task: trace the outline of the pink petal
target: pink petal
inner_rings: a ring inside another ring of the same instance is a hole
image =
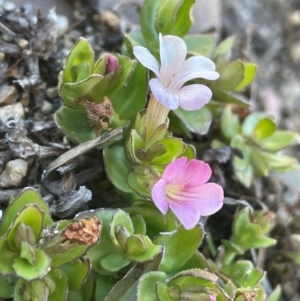
[[[207,87],[203,85],[197,84],[193,84],[195,85],[190,85],[182,87],[177,93],[177,94],[179,98],[179,106],[185,110],[190,111],[197,110],[203,107],[204,105],[208,103],[212,96],[212,94],[211,90]]]
[[[167,166],[164,171],[163,176],[162,176],[166,183],[177,183],[182,181],[183,178],[184,180],[184,175],[182,178],[183,171],[185,170],[186,166],[187,159],[186,157],[182,157],[178,159],[177,159],[171,163],[167,165]]]
[[[177,94],[168,89],[164,86],[162,84],[159,80],[154,78],[149,81],[149,85],[152,93],[158,101],[171,110],[176,110],[179,106],[179,102]]]
[[[219,78],[219,73],[215,71],[215,65],[210,59],[203,57],[197,56],[193,56],[186,60],[178,71],[175,77],[173,79],[170,88],[174,89],[178,89],[182,87],[184,83],[192,79],[198,78],[202,78],[211,80],[215,80]]]
[[[162,82],[167,88],[172,78],[177,72],[185,60],[187,52],[187,48],[185,42],[181,38],[174,36],[169,35],[163,36],[160,33],[159,37],[160,41],[160,52],[161,66],[160,73]]]
[[[197,201],[193,203],[197,208],[202,216],[206,216],[211,215],[215,213],[220,210],[223,205],[224,195],[223,189],[220,185],[213,183],[206,183],[195,189],[192,188],[187,190],[191,192],[197,192],[194,190],[197,190],[198,198],[197,196]]]
[[[180,203],[170,202],[169,205],[170,208],[181,223],[185,229],[191,229],[195,227],[199,221],[200,217],[200,213],[198,209],[193,206],[189,204],[184,203]]]
[[[154,186],[151,193],[152,193],[152,199],[157,208],[164,214],[166,214],[168,210],[169,204],[168,206],[168,201],[166,195],[166,185],[164,180],[162,179],[160,179]]]
[[[191,159],[187,164],[185,171],[186,178],[189,178],[186,181],[189,187],[197,186],[201,185],[205,183],[210,179],[212,172],[212,171],[209,165],[203,161],[195,159]]]
[[[158,63],[154,56],[149,52],[149,50],[144,47],[140,46],[137,46],[133,47],[133,52],[138,61],[145,67],[151,70],[159,77],[159,68]]]

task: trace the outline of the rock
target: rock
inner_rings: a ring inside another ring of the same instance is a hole
[[[57,15],[57,36],[58,38],[62,36],[66,33],[69,28],[69,21],[67,17],[63,15]]]
[[[53,107],[51,103],[45,100],[44,101],[41,109],[42,113],[46,115],[51,113],[53,109]]]
[[[8,12],[15,10],[16,6],[13,2],[7,1],[5,1],[3,5],[3,9]]]
[[[46,94],[49,99],[53,99],[54,98],[58,95],[58,91],[56,86],[51,87],[47,88],[46,93]]]
[[[289,241],[290,241],[293,247],[293,251],[300,252],[300,234],[291,234],[289,237]]]
[[[5,167],[4,171],[1,173],[0,178],[0,187],[4,188],[11,187],[15,187],[21,184],[23,178],[26,174],[28,169],[28,164],[25,160],[21,159],[16,159],[8,162]]]
[[[18,91],[15,86],[9,85],[2,85],[0,88],[0,105],[6,104],[10,104],[15,102],[17,99],[19,95],[18,96]]]
[[[23,119],[25,115],[24,109],[22,103],[18,102],[13,104],[0,107],[0,125],[2,122],[2,125],[6,125],[7,121],[11,118],[18,118]]]

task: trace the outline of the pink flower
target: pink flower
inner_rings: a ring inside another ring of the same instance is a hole
[[[212,171],[209,165],[203,161],[192,159],[188,162],[185,156],[174,161],[167,166],[161,178],[154,186],[152,190],[152,198],[154,203],[163,214],[166,214],[169,208],[170,208],[185,228],[190,229],[194,227],[199,221],[201,215],[206,216],[213,214],[219,210],[223,204],[223,191],[222,187],[214,183],[205,183],[210,179]]]
[[[119,66],[119,63],[118,58],[117,58],[114,56],[109,54],[107,57],[106,65],[106,69],[105,74],[107,74],[118,70]]]
[[[151,70],[155,73],[156,77],[150,80],[149,83],[152,93],[158,101],[171,110],[175,110],[179,107],[189,111],[197,110],[204,106],[212,97],[212,93],[210,89],[204,85],[198,84],[183,86],[187,81],[197,78],[202,78],[212,80],[218,79],[219,75],[215,70],[215,65],[210,59],[199,56],[194,56],[185,60],[187,53],[187,48],[185,42],[179,37],[168,35],[163,37],[160,33],[159,37],[160,43],[160,57],[161,65],[160,69],[157,61],[153,55],[146,48],[139,46],[135,46],[133,52],[135,56],[140,62],[144,66]]]

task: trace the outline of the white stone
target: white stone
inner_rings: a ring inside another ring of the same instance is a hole
[[[8,120],[11,118],[18,118],[23,119],[25,115],[24,109],[22,103],[18,102],[10,105],[6,105],[2,107],[0,107],[0,123],[2,122],[3,125],[6,125]]]
[[[62,36],[66,33],[69,28],[69,21],[67,17],[63,15],[57,15],[57,37],[61,37]]]
[[[4,171],[1,173],[0,178],[0,187],[6,188],[7,187],[14,187],[20,185],[24,176],[26,175],[28,168],[28,164],[25,160],[21,159],[16,159],[8,162],[5,167]]]
[[[51,113],[53,109],[53,107],[51,103],[45,100],[44,101],[41,109],[42,113],[46,115]]]

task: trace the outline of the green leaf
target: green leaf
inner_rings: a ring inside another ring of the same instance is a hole
[[[270,136],[275,132],[276,128],[276,124],[272,119],[268,118],[264,118],[260,120],[256,123],[256,124],[253,131],[253,138],[258,140],[266,138]]]
[[[162,247],[159,245],[154,245],[148,236],[145,236],[140,234],[136,234],[128,238],[127,242],[126,257],[133,261],[140,262],[144,262],[153,258],[157,255],[162,252]]]
[[[115,144],[105,149],[103,155],[105,167],[108,177],[115,187],[126,193],[133,193],[133,191],[126,182],[126,178],[129,171],[131,167],[125,155],[124,147]]]
[[[116,284],[117,281],[118,280],[113,277],[98,275],[95,283],[96,286],[94,296],[94,300],[100,301],[104,301],[103,300],[115,284]],[[86,300],[89,301],[90,301],[90,299]]]
[[[262,149],[269,151],[278,151],[291,145],[294,141],[299,140],[299,136],[296,132],[286,131],[275,131],[273,134],[266,138],[258,140],[257,142]]]
[[[248,165],[250,166],[245,167],[247,168],[241,171],[239,170],[234,170],[234,174],[237,180],[241,183],[247,188],[249,188],[251,185],[253,181],[253,170],[252,166]]]
[[[167,279],[167,274],[163,272],[159,271],[152,271],[145,274],[141,277],[139,282],[137,296],[139,301],[157,301],[161,300],[157,298],[156,289],[157,282],[158,283],[163,282]]]
[[[5,276],[0,274],[0,298],[12,298],[13,296],[14,288],[16,284],[17,280],[17,277],[13,275]],[[1,255],[2,257],[2,252]]]
[[[63,72],[63,81],[66,82],[74,82],[75,80],[73,74],[73,66],[76,66],[82,63],[87,63],[90,67],[90,73],[92,72],[92,68],[94,64],[94,53],[91,47],[89,40],[86,39],[82,37],[80,37],[74,45],[71,50],[67,58],[66,64],[65,68]]]
[[[198,110],[192,111],[186,111],[180,108],[174,111],[175,114],[188,129],[189,130],[194,133],[201,135],[205,135],[208,131],[210,127],[212,120],[212,115],[210,110],[206,106]]]
[[[226,66],[219,70],[218,71],[220,75],[220,78],[212,83],[212,86],[217,88],[218,89],[226,91],[231,91],[235,89],[241,81],[243,79],[244,73],[244,65],[241,61],[237,60],[227,64]]]
[[[222,91],[217,88],[219,87],[213,86],[211,89],[213,94],[212,98],[214,99],[212,100],[218,101],[222,103],[225,103],[234,104],[244,108],[248,108],[250,105],[250,104],[245,98],[240,95],[238,95],[231,93]]]
[[[223,56],[227,56],[231,50],[233,46],[235,39],[236,38],[232,36],[227,38],[220,43],[219,44],[216,48],[213,54],[212,59],[215,60],[220,57]]]
[[[82,109],[82,106],[79,105],[74,102],[75,99],[83,98],[88,100],[92,102],[94,102],[93,96],[91,96],[91,92],[94,88],[99,86],[99,84],[102,84],[103,76],[104,75],[96,74],[91,74],[89,77],[77,82],[65,82],[60,86],[59,93],[64,102],[65,105],[71,108],[78,109]],[[103,98],[100,98],[99,101],[103,101]]]
[[[147,94],[148,88],[148,74],[147,69],[140,64],[141,63],[136,63],[135,67],[127,83],[115,96],[110,99],[115,111],[118,115],[120,119],[125,120],[133,120],[138,112],[144,108],[146,103]]]
[[[55,112],[54,120],[58,128],[71,140],[76,143],[82,143],[90,140],[96,137],[97,135],[90,125],[89,121],[87,117],[87,113],[85,111],[73,109],[66,106],[62,106],[59,110]]]
[[[223,110],[223,111],[220,122],[220,127],[222,134],[225,138],[225,139],[229,140],[235,135],[239,133],[240,129],[239,117],[235,114],[232,111],[231,107],[227,105]]]
[[[156,285],[156,292],[158,297],[160,301],[174,301],[174,291],[171,292],[171,290],[165,283],[161,282],[157,282]],[[178,297],[177,295],[175,298]],[[179,288],[177,287],[176,287],[177,289]],[[157,271],[156,273],[158,273]],[[179,293],[180,295],[180,292]]]
[[[280,285],[277,285],[275,289],[273,291],[268,297],[266,300],[267,301],[279,301],[281,297],[281,294],[282,290]]]
[[[188,52],[189,54],[194,55],[199,55],[203,56],[210,57],[211,54],[216,44],[216,37],[213,35],[207,34],[203,35],[197,34],[198,35],[194,34],[192,35],[188,35],[183,38],[187,46]]]
[[[253,147],[251,153],[251,163],[256,173],[260,176],[266,177],[268,174],[270,166],[269,165],[267,161],[264,157],[262,153],[259,149]]]
[[[245,142],[245,140],[243,136],[238,134],[239,135],[235,135],[231,140],[230,145],[231,148],[235,148],[239,150],[241,152],[242,158],[239,157],[235,155],[233,157],[233,165],[236,171],[242,171],[244,170],[249,166],[250,162],[251,149],[250,148]]]
[[[235,91],[242,91],[254,80],[257,70],[257,68],[256,64],[251,63],[247,63],[243,62],[244,66],[244,74],[243,78],[239,84],[235,87]]]
[[[247,116],[243,123],[242,127],[242,131],[243,135],[247,136],[251,136],[258,122],[263,119],[268,117],[266,112],[254,112]]]
[[[77,291],[82,287],[86,280],[90,272],[91,268],[91,263],[89,259],[86,259],[82,261],[78,259],[70,263],[66,264],[61,267],[62,271],[67,275],[68,279],[69,289],[73,291]]]
[[[129,214],[124,211],[120,209],[118,209],[114,214],[113,216],[109,228],[110,226],[110,236],[112,240],[113,243],[117,246],[119,246],[117,235],[118,228],[123,227],[125,228],[128,233],[128,235],[132,235],[134,233],[134,229],[133,224],[129,215]]]
[[[171,34],[176,36],[183,37],[187,34],[193,23],[192,11],[195,3],[195,0],[182,0],[178,9],[175,17],[175,21],[171,32],[167,32],[166,34]]]
[[[128,33],[128,34],[123,32],[123,36],[124,42],[122,49],[122,53],[131,57],[133,57],[133,47],[136,46],[142,46],[146,47],[146,43],[144,39],[143,35],[140,28],[138,26]]]
[[[142,216],[143,215],[138,214],[133,216],[132,215],[131,219],[134,226],[134,233],[137,234],[141,234],[145,235],[147,231],[147,226],[145,221]]]
[[[94,295],[94,280],[93,273],[90,273],[87,279],[79,291],[69,291],[68,294],[68,301],[90,301],[92,298],[93,293]],[[97,301],[101,301],[101,300],[96,298]]]
[[[26,205],[31,204],[36,204],[40,209],[44,211],[43,225],[52,225],[53,223],[50,213],[48,205],[44,202],[37,190],[30,188],[25,188],[15,199],[10,202],[8,207],[5,212],[3,217],[0,229],[0,236],[5,235],[13,220]]]
[[[19,251],[21,243],[17,238],[23,239],[18,234],[18,230],[20,223],[22,223],[29,227],[32,231],[35,237],[35,243],[39,239],[41,232],[43,228],[44,213],[43,212],[38,205],[34,204],[27,204],[16,216],[10,228],[7,233],[7,244],[10,249],[15,252]]]
[[[39,249],[36,249],[36,259],[34,263],[32,264],[25,259],[20,257],[15,257],[13,260],[13,267],[17,276],[21,277],[29,281],[41,278],[43,277],[49,272],[50,268],[51,260],[47,254],[43,251]],[[24,243],[22,243],[23,247]]]
[[[145,0],[140,13],[140,23],[141,31],[143,35],[148,48],[151,51],[159,49],[158,34],[155,27],[155,22],[157,15],[157,13],[162,2],[159,0]]]
[[[128,259],[122,254],[118,253],[113,253],[106,256],[101,259],[100,263],[102,267],[103,268],[108,271],[113,272],[117,272],[125,267],[130,264],[131,260]]]
[[[0,238],[0,255],[1,253],[0,260],[0,275],[10,275],[14,274],[14,270],[12,267],[12,260],[16,255],[16,253],[12,252],[8,247],[6,242],[6,238],[5,236]],[[1,293],[1,289],[0,291]]]
[[[51,269],[51,270],[48,275],[50,278],[55,284],[55,289],[51,294],[48,299],[48,301],[64,301],[67,299],[68,291],[68,279],[67,277],[61,270],[57,269]]]
[[[156,271],[161,261],[162,253],[159,253],[156,257],[149,261],[145,262],[142,264],[138,264],[132,267],[126,275],[119,281],[116,284],[107,295],[102,301],[117,301],[115,300],[121,301],[136,300],[138,282],[141,276],[151,271]]]
[[[296,158],[288,156],[282,155],[280,153],[274,154],[275,153],[262,152],[262,154],[263,156],[270,166],[271,169],[281,172],[283,172],[296,168],[298,165],[298,161]]]
[[[192,256],[201,244],[203,237],[203,231],[202,227],[199,223],[196,227],[190,230],[186,230],[181,226],[172,232],[168,232],[162,233],[153,240],[153,243],[158,244],[164,244],[164,256],[162,262],[160,266],[160,270],[167,273],[171,273],[180,269]]]

